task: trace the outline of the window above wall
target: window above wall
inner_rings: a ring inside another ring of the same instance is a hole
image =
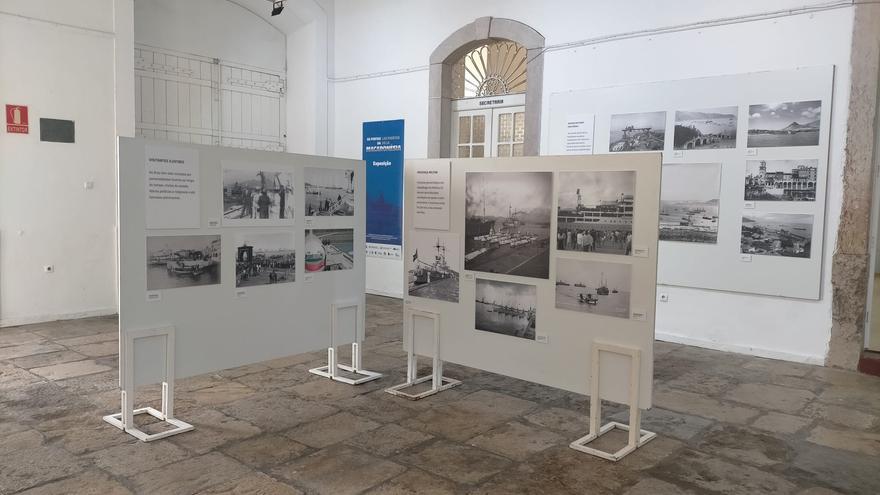
[[[524,93],[527,89],[527,49],[514,41],[496,40],[479,46],[467,53],[453,66],[452,81],[453,88],[452,97],[456,99]]]

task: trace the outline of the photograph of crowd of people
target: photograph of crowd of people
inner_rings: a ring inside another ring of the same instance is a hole
[[[223,169],[223,224],[242,225],[293,224],[294,219],[293,172],[250,169],[227,169]]]
[[[607,253],[630,255],[632,248],[632,230],[636,173],[632,171],[584,171],[582,172],[561,172],[559,184],[556,240],[557,250]]]
[[[239,234],[236,244],[236,287],[242,287],[295,282],[295,251],[293,234],[285,233],[251,234]]]

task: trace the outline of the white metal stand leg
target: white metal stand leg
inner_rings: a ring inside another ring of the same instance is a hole
[[[443,362],[440,355],[440,314],[419,310],[406,309],[405,314],[405,330],[407,334],[406,342],[407,352],[407,382],[388,388],[384,391],[393,395],[404,397],[411,400],[416,400],[424,398],[450,388],[460,385],[460,381],[443,376]],[[414,321],[416,317],[430,318],[433,322],[432,374],[418,378],[418,355],[415,351],[415,329]],[[403,390],[422,383],[431,380],[431,389],[415,394],[408,393]]]
[[[361,350],[360,341],[363,335],[362,322],[362,304],[357,301],[344,304],[331,304],[331,311],[330,340],[332,345],[328,349],[328,365],[317,367],[309,370],[311,373],[344,383],[352,385],[357,385],[381,378],[383,374],[366,370],[361,367]],[[351,344],[351,365],[338,364],[337,338],[339,334],[338,323],[338,310],[353,307],[358,311],[356,318],[357,324],[356,336]],[[339,370],[360,375],[357,379],[339,375]]]
[[[641,410],[638,405],[639,401],[640,367],[640,350],[632,348],[594,342],[592,352],[592,367],[589,427],[589,434],[571,443],[570,448],[595,456],[616,462],[656,437],[656,433],[651,432],[641,429]],[[630,357],[630,386],[629,400],[630,416],[628,425],[617,422],[610,422],[600,427],[601,419],[601,399],[599,373],[600,369],[600,352],[605,352],[623,355]],[[616,452],[610,453],[586,446],[591,442],[614,429],[619,429],[628,432],[628,444]]]
[[[175,331],[174,327],[157,328],[123,332],[120,344],[121,406],[121,412],[116,414],[104,416],[103,420],[145,442],[149,442],[192,430],[193,426],[185,422],[174,418],[173,410],[174,398],[173,390],[174,384],[174,341]],[[134,392],[135,388],[134,369],[134,344],[137,339],[164,336],[165,346],[165,375],[162,384],[161,397],[162,401],[161,410],[150,407],[134,409]],[[148,434],[136,427],[133,417],[140,414],[148,414],[159,420],[167,423],[172,428],[155,434]]]

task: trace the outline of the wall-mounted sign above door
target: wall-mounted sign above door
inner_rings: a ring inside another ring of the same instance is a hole
[[[6,104],[6,113],[7,133],[15,133],[28,134],[29,130],[28,117],[28,107],[23,105],[16,105]]]

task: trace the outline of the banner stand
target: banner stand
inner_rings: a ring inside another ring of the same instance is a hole
[[[331,304],[330,347],[328,347],[328,365],[310,369],[309,372],[320,376],[351,385],[358,385],[383,377],[381,373],[361,369],[361,346],[363,306],[361,302],[353,301],[348,303],[338,304]],[[354,307],[357,312],[356,320],[358,329],[353,339],[343,340],[338,328],[338,310]],[[351,365],[338,364],[337,352],[338,347],[351,343]],[[355,378],[340,375],[339,370],[358,375],[361,377]]]
[[[413,400],[418,400],[435,394],[441,391],[460,385],[460,381],[443,376],[443,362],[440,356],[440,314],[421,310],[415,310],[407,308],[405,312],[405,338],[407,354],[407,382],[385,389],[387,393]],[[417,316],[433,320],[432,374],[418,378],[418,356],[415,352],[415,341],[414,320]],[[431,380],[431,389],[420,393],[410,394],[402,390]]]
[[[603,343],[594,342],[592,350],[592,370],[590,395],[589,434],[571,443],[570,448],[611,461],[616,462],[656,437],[656,433],[651,432],[641,429],[641,410],[638,406],[639,391],[640,363],[641,354],[640,349]],[[629,425],[613,421],[601,426],[600,359],[601,351],[630,357],[630,376],[628,405],[630,409]],[[628,432],[628,444],[616,452],[610,453],[586,446],[591,442],[614,429],[618,429]]]
[[[116,414],[104,416],[103,420],[144,442],[149,442],[195,429],[191,424],[173,418],[174,354],[175,326],[120,332],[123,336],[120,352],[121,394],[121,412]],[[164,336],[165,348],[165,371],[162,383],[162,402],[161,411],[149,407],[134,409],[135,382],[134,377],[134,344],[137,339]],[[148,434],[139,429],[134,422],[134,415],[148,414],[159,420],[169,424],[171,428],[155,434]]]

